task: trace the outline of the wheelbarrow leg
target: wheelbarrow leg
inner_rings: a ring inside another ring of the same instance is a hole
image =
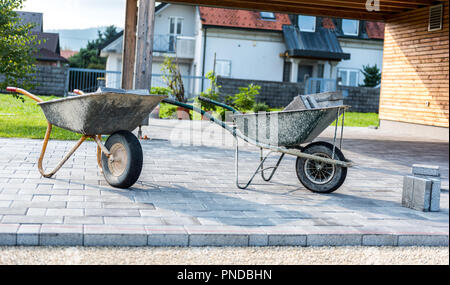
[[[264,181],[268,182],[272,179],[278,168],[281,162],[285,155],[286,154],[282,153],[279,158],[275,166],[273,167],[264,168],[263,164],[261,164],[261,176]],[[271,151],[267,154],[265,158],[264,157],[263,152],[263,148],[260,148],[260,160],[262,163],[274,152],[272,151]],[[267,178],[266,179],[264,171],[271,169],[272,169],[272,171],[269,177]]]
[[[103,173],[102,160],[101,156],[102,154],[102,150],[100,145],[97,145],[97,161],[100,172]],[[101,142],[101,135],[97,135],[95,140],[97,143],[98,144],[97,140]]]
[[[52,124],[48,123],[47,131],[46,132],[43,145],[40,156],[38,162],[38,167],[39,171],[43,177],[48,178],[52,177],[67,161],[79,147],[86,139],[86,136],[82,136],[78,142],[60,162],[55,168],[54,170],[48,173],[45,173],[42,164],[45,154],[48,143],[52,129]]]

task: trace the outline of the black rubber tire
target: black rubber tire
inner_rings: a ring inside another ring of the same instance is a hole
[[[304,158],[298,157],[296,163],[296,170],[297,176],[300,182],[308,189],[313,192],[320,193],[331,193],[335,191],[340,187],[341,187],[345,180],[347,175],[347,168],[335,165],[334,172],[333,176],[330,181],[325,184],[318,184],[308,178],[307,174],[305,172],[305,164],[308,160]],[[329,143],[325,142],[317,142],[310,144],[303,149],[304,153],[313,155],[320,154],[325,154],[331,158],[333,151],[333,145]],[[342,161],[346,161],[344,156],[340,149],[336,147],[335,150],[335,159]]]
[[[127,161],[124,167],[123,173],[119,175],[114,175],[108,164],[108,157],[102,153],[102,162],[103,174],[107,182],[114,187],[126,189],[135,184],[141,174],[143,163],[143,154],[141,144],[134,134],[128,131],[118,131],[110,136],[105,143],[105,147],[109,150],[116,144],[123,146],[127,156]]]

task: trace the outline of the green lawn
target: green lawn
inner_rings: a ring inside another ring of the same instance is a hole
[[[43,139],[47,126],[47,122],[43,113],[38,105],[32,100],[25,97],[25,103],[7,94],[0,94],[0,137],[9,137],[24,138]],[[345,126],[358,127],[378,126],[378,114],[372,113],[363,113],[347,112],[345,116]],[[61,140],[77,140],[82,136],[57,127],[53,127],[51,138]],[[168,116],[177,109],[167,104],[162,104],[161,109],[161,117]],[[46,101],[54,99],[59,97],[53,96],[38,96]],[[272,109],[269,111],[280,111],[280,109]]]
[[[0,94],[0,137],[30,138],[37,139],[44,139],[47,123],[46,119],[40,107],[34,101],[26,97],[25,98],[25,103],[8,94]],[[77,140],[82,136],[80,135],[57,127],[53,127],[51,138],[61,140]],[[53,96],[38,96],[46,101],[54,99],[59,97]]]

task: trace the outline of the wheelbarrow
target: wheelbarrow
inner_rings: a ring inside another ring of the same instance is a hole
[[[297,109],[279,112],[266,112],[247,114],[242,114],[233,108],[229,106],[213,100],[199,96],[199,100],[224,108],[232,113],[233,125],[230,125],[195,106],[164,98],[163,102],[189,109],[201,114],[209,120],[217,124],[232,134],[236,140],[235,155],[235,166],[236,186],[241,189],[247,189],[257,174],[261,173],[263,181],[269,182],[273,177],[281,162],[286,154],[296,156],[296,173],[299,180],[306,188],[314,192],[323,193],[330,193],[336,190],[344,183],[347,173],[347,169],[353,165],[352,161],[347,160],[341,150],[342,146],[343,131],[345,112],[349,107],[344,105],[306,109]],[[260,163],[249,180],[242,185],[239,181],[239,154],[238,137],[243,140],[260,148]],[[336,120],[333,143],[323,142],[313,142],[313,140],[335,121]],[[275,166],[265,168],[264,164],[269,156],[274,153],[281,153]],[[338,126],[342,114],[341,128],[338,148]],[[264,150],[269,150],[268,154],[264,155]],[[271,169],[269,176],[265,174]]]
[[[143,154],[139,140],[130,132],[139,126],[145,118],[166,96],[162,95],[148,95],[135,91],[128,91],[117,89],[110,89],[106,88],[99,92],[86,94],[78,90],[73,91],[80,96],[67,97],[44,102],[42,99],[22,89],[8,86],[7,91],[18,93],[26,96],[36,101],[44,113],[48,123],[42,148],[38,162],[38,169],[42,176],[48,178],[52,177],[67,161],[86,139],[91,138],[97,143],[97,163],[107,182],[112,186],[119,188],[129,188],[137,181],[141,173],[143,162]],[[83,135],[76,144],[57,165],[51,172],[45,172],[42,164],[53,125]],[[110,135],[105,143],[102,143],[102,135]]]

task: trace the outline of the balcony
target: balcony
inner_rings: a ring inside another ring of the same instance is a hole
[[[191,37],[178,36],[176,37],[172,35],[154,35],[154,41],[153,50],[155,53],[168,54],[170,57],[170,54],[177,55],[178,58],[193,59],[195,51],[195,38]]]

